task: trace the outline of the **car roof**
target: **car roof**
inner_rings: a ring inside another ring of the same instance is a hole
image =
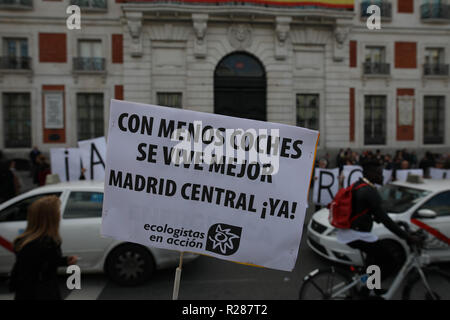
[[[103,193],[104,187],[104,181],[94,181],[86,180],[82,181],[62,182],[43,186],[32,190],[33,193],[54,192],[56,191],[59,192],[67,190],[83,190],[102,191]]]
[[[450,190],[450,180],[427,179],[426,179],[423,179],[423,183],[403,182],[397,181],[390,184],[406,187],[425,190],[433,192],[436,192]]]

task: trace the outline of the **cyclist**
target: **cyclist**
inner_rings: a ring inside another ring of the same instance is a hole
[[[373,222],[381,223],[392,232],[409,243],[417,243],[421,240],[418,237],[410,235],[401,228],[391,219],[383,208],[381,198],[374,184],[382,185],[383,181],[383,169],[377,161],[369,160],[362,164],[363,170],[363,177],[354,186],[355,188],[361,184],[367,185],[353,191],[352,200],[352,215],[358,214],[368,209],[366,213],[355,219],[352,223],[350,229],[337,229],[337,240],[355,249],[359,249],[366,254],[365,262],[366,266],[373,265],[379,266],[381,271],[381,278],[384,279],[395,270],[395,266],[391,265],[394,257],[387,257],[388,251],[381,241],[380,242],[375,234],[371,232],[373,226]],[[396,261],[400,267],[401,261]]]

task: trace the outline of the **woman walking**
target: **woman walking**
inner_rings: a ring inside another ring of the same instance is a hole
[[[69,257],[62,256],[61,247],[61,238],[59,234],[60,214],[60,199],[56,196],[47,196],[34,201],[28,209],[27,222],[27,227],[24,233],[14,240],[14,249],[16,256],[16,262],[11,274],[11,290],[15,291],[15,300],[50,300],[61,299],[61,295],[58,287],[57,268],[61,266],[67,266],[72,264],[76,264],[77,257],[73,256]]]

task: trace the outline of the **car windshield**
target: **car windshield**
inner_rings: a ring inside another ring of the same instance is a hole
[[[401,213],[407,210],[419,201],[426,196],[432,192],[429,191],[390,184],[388,184],[379,189],[380,194],[383,200],[383,205],[388,213]]]

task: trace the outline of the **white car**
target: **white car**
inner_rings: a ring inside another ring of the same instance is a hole
[[[100,236],[103,195],[104,189],[104,182],[78,181],[79,182],[60,183],[37,188],[0,204],[0,273],[6,274],[11,271],[16,256],[6,248],[5,244],[11,243],[26,227],[27,208],[32,202],[46,195],[56,195],[60,197],[62,218],[60,225],[60,232],[62,239],[62,250],[64,255],[75,255],[80,258],[77,264],[83,272],[100,272],[105,271],[112,280],[123,285],[134,285],[139,284],[149,279],[154,270],[177,266],[179,262],[179,252],[143,246],[138,244],[120,241]],[[199,256],[191,253],[184,253],[183,262],[188,262]]]
[[[379,191],[382,198],[384,207],[394,221],[402,221],[407,223],[412,230],[418,230],[417,226],[413,224],[410,219],[414,218],[439,231],[447,237],[450,237],[450,180],[434,180],[424,179],[422,183],[400,182],[394,182],[381,187]],[[318,254],[327,259],[340,263],[357,266],[362,266],[363,262],[360,251],[337,241],[336,230],[329,222],[329,210],[324,208],[314,213],[308,225],[307,242],[310,248]],[[406,243],[381,224],[374,223],[372,232],[376,234],[380,240],[389,243],[387,247],[398,261],[403,261],[409,248]],[[429,234],[426,242],[426,253],[430,258],[430,262],[439,262],[450,261],[450,246]]]

